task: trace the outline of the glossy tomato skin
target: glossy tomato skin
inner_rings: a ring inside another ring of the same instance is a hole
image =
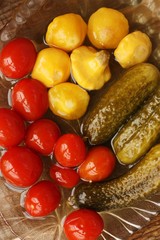
[[[61,133],[59,126],[53,121],[48,119],[40,119],[31,124],[27,130],[25,141],[26,145],[32,149],[33,149],[43,155],[50,155],[53,151],[55,144],[59,137],[60,137]]]
[[[38,119],[42,117],[46,112],[48,108],[48,98],[47,89],[42,83],[37,80],[29,78],[25,78],[16,83],[14,87],[13,88],[11,96],[12,106],[19,114],[21,114],[24,119],[33,121]]]
[[[54,154],[56,159],[62,166],[69,167],[75,167],[79,165],[84,161],[86,154],[86,147],[83,140],[79,135],[71,133],[67,133],[69,134],[63,134],[58,140],[55,146],[54,150]]]
[[[25,124],[23,120],[19,114],[13,110],[5,108],[0,108],[0,146],[6,148],[17,145],[23,140],[25,135],[26,129]]]
[[[1,159],[1,171],[3,176],[6,180],[8,182],[14,186],[19,187],[25,188],[30,186],[34,184],[40,177],[42,173],[43,169],[43,164],[41,158],[31,150],[28,148],[20,146],[16,146],[8,149],[4,154]]]
[[[68,168],[64,167],[54,164],[53,164],[50,169],[50,175],[53,180],[58,184],[63,187],[67,188],[71,188],[75,187],[78,183],[80,179],[79,175],[76,170],[72,169],[73,168]]]
[[[94,147],[93,147],[89,150],[86,158],[82,164],[80,166],[78,170],[78,172],[80,176],[80,178],[86,181],[95,181],[95,182],[103,180],[111,175],[115,167],[116,162],[116,158],[112,151],[107,147],[103,146],[96,146]]]
[[[60,203],[61,199],[61,194],[59,188],[52,182],[48,180],[45,180],[41,181],[32,186],[28,191],[25,198],[25,203],[24,203],[26,211],[32,216],[35,217],[41,217],[45,216],[49,214],[57,208]]]
[[[68,240],[75,240],[79,239],[84,240],[97,240],[97,239],[100,235],[104,227],[104,223],[102,217],[95,211],[87,209],[81,209],[71,212],[66,218],[64,224],[64,231]]]
[[[11,41],[5,45],[0,54],[0,69],[5,76],[9,78],[16,79],[22,78],[31,72],[33,67],[36,60],[37,54],[35,47],[31,40],[30,40],[26,38],[16,38]]]

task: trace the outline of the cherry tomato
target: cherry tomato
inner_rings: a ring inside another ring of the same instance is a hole
[[[76,170],[69,168],[64,167],[53,164],[50,169],[50,175],[52,179],[60,185],[66,188],[72,188],[77,185],[80,179],[79,175]]]
[[[79,165],[84,161],[86,154],[86,148],[84,143],[82,139],[79,135],[70,133],[69,133],[61,136],[56,143],[54,150],[54,154],[56,159],[62,166],[69,167],[75,167]]]
[[[43,164],[41,158],[31,150],[28,148],[20,146],[14,146],[16,147],[12,147],[5,152],[1,159],[1,169],[3,177],[10,183],[15,186],[20,187],[28,187],[34,184],[40,177],[42,173],[43,168]]]
[[[88,152],[87,156],[85,160],[80,166],[78,170],[79,176],[80,174],[81,179],[88,181],[100,181],[108,177],[113,171],[115,166],[116,160],[116,158],[112,151],[107,147],[103,146],[98,146],[91,148]]]
[[[16,83],[16,84],[13,89],[11,96],[12,103],[13,109],[14,109],[22,115],[25,120],[36,120],[42,117],[46,112],[48,108],[48,96],[47,89],[42,83],[37,80],[33,79],[25,78]]]
[[[32,216],[36,217],[40,217],[45,216],[49,214],[57,208],[60,203],[61,198],[61,194],[59,189],[53,182],[46,180],[42,180],[44,181],[41,181],[32,186],[28,191],[26,195],[25,202],[25,208],[28,213]]]
[[[14,111],[10,109],[4,108],[0,108],[0,146],[6,148],[17,145],[24,139],[26,128],[25,130],[25,125],[23,119]]]
[[[77,239],[84,240],[97,240],[97,239],[100,235],[104,227],[104,223],[102,217],[95,211],[87,209],[81,209],[71,212],[66,218],[64,224],[64,231],[68,240],[79,240]]]
[[[23,77],[30,73],[33,67],[36,60],[37,54],[35,47],[31,40],[30,40],[26,38],[16,38],[5,45],[0,55],[0,69],[4,75],[10,78],[14,79],[18,79]]]
[[[60,130],[57,124],[51,120],[47,119],[40,119],[31,124],[28,129],[27,132],[25,141],[27,146],[35,150],[43,155],[48,155],[52,153],[56,142],[60,136],[61,134]]]

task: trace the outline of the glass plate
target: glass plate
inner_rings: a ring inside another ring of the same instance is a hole
[[[21,5],[17,11],[13,13],[13,18],[0,32],[0,50],[6,42],[17,36],[24,36],[33,39],[40,50],[44,45],[43,41],[47,26],[55,16],[69,12],[79,13],[87,21],[90,14],[99,8],[103,6],[109,7],[121,10],[126,16],[128,18],[130,25],[130,31],[137,30],[137,29],[142,30],[150,36],[153,44],[153,51],[149,61],[153,63],[158,67],[160,66],[160,35],[159,31],[160,27],[160,0],[119,0],[115,1],[111,0],[27,0]],[[59,208],[52,214],[43,219],[36,220],[26,218],[24,214],[23,201],[20,206],[20,200],[25,193],[25,192],[11,190],[5,183],[1,177],[0,182],[0,200],[1,204],[0,213],[0,239],[15,240],[27,240],[31,239],[38,240],[64,240],[66,239],[63,233],[62,220],[71,209],[67,205],[65,200],[70,196],[70,192],[66,190],[62,191],[63,199]],[[135,231],[146,225],[147,222],[160,211],[160,195],[159,193],[142,202],[138,202],[135,206],[119,210],[101,213],[105,223],[105,227],[99,239],[116,240],[125,240]],[[1,75],[0,88],[0,107],[8,107],[8,92],[11,87],[10,82],[5,80]],[[79,131],[79,127],[78,122],[71,123],[58,118],[64,131]],[[47,159],[44,160],[46,167],[44,172],[42,178],[47,178],[47,171],[49,164]],[[51,114],[49,117],[53,117]]]

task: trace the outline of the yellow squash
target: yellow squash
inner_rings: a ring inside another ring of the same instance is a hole
[[[83,116],[87,109],[90,97],[86,90],[83,89],[79,86],[73,83],[68,82],[66,83],[62,83],[55,86],[49,89],[48,93],[49,99],[49,106],[52,112],[56,115],[68,120],[73,120],[78,119]]]
[[[104,84],[106,82],[110,79],[111,75],[109,65],[109,61],[110,55],[108,51],[104,50],[98,51],[93,48],[94,47],[81,46],[73,51],[71,55],[71,66],[72,76],[75,81],[82,87],[88,90],[96,90],[101,88]]]
[[[71,51],[82,44],[86,36],[87,32],[87,25],[80,15],[72,13],[68,13],[63,15],[58,16],[55,18],[53,20],[49,25],[46,34],[46,41],[49,45],[50,46],[54,46],[58,48],[62,49],[66,51]]]
[[[152,44],[148,36],[144,33],[140,31],[136,31],[134,32],[133,32],[124,37],[120,42],[114,53],[116,59],[123,68],[128,68],[140,63],[147,61],[147,60],[151,53],[152,49]]]
[[[129,30],[129,26],[128,21],[124,14],[117,10],[109,8],[103,7],[101,8],[100,8],[90,16],[88,23],[88,35],[89,39],[94,46],[100,49],[113,49],[117,47],[122,38],[128,34]]]
[[[36,79],[40,81],[47,87],[52,87],[57,84],[67,81],[70,75],[70,59],[68,54],[62,50],[58,49],[51,47],[53,48],[48,48],[41,50],[38,54],[31,76]]]

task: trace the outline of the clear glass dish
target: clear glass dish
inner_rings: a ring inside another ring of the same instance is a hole
[[[160,67],[160,35],[159,31],[160,27],[160,0],[119,0],[115,1],[111,0],[27,0],[19,7],[17,11],[13,13],[13,18],[0,32],[0,50],[5,43],[15,37],[22,36],[27,37],[35,41],[39,49],[43,48],[44,44],[44,36],[46,31],[46,27],[55,16],[69,12],[78,13],[87,21],[90,14],[92,13],[100,7],[105,6],[121,10],[125,14],[129,21],[130,25],[130,31],[139,29],[147,33],[151,38],[153,45],[153,51],[149,61]],[[24,210],[20,203],[20,199],[22,195],[21,191],[14,191],[9,189],[2,178],[0,178],[0,199],[1,203],[0,218],[0,238],[10,240],[26,240],[31,239],[46,240],[65,240],[62,225],[63,219],[71,209],[66,205],[66,200],[70,194],[70,192],[66,190],[62,191],[63,199],[60,207],[52,214],[43,219],[36,220],[26,218],[24,214]],[[160,194],[157,194],[142,202],[138,202],[135,206],[132,207],[114,211],[101,213],[105,223],[105,227],[103,232],[99,239],[116,240],[125,240],[135,231],[144,226],[154,216],[160,212]],[[11,83],[1,76],[0,85],[0,107],[8,107],[8,92],[11,87]],[[78,131],[78,122],[71,123],[58,119],[60,121],[64,131]],[[46,167],[42,178],[47,178],[47,172],[48,160],[45,159],[45,163]]]

